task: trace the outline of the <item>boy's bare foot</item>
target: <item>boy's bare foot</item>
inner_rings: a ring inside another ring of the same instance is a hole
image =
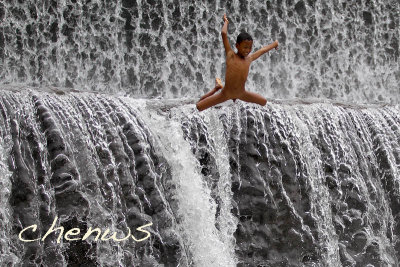
[[[220,89],[224,87],[223,86],[221,80],[218,78],[216,78],[215,81],[216,81],[215,86],[216,89]]]

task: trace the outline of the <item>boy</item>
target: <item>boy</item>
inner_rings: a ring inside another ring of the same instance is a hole
[[[246,91],[245,88],[245,83],[247,79],[251,62],[255,60],[263,54],[274,48],[277,49],[278,45],[278,40],[271,44],[260,49],[254,53],[250,54],[252,47],[253,41],[250,35],[246,33],[241,33],[237,38],[236,46],[237,50],[236,55],[230,46],[227,35],[228,24],[229,22],[225,14],[224,16],[224,25],[221,32],[222,37],[225,50],[226,60],[226,65],[225,86],[223,86],[220,79],[216,77],[216,83],[215,88],[200,98],[196,105],[197,109],[201,111],[230,99],[233,99],[234,103],[238,99],[252,103],[256,103],[263,106],[266,104],[267,100],[260,95],[255,93]],[[221,92],[218,94],[215,93],[222,88]]]

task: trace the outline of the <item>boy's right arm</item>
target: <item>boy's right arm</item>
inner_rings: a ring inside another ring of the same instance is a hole
[[[265,53],[269,52],[272,48],[278,49],[279,44],[277,40],[275,42],[269,45],[262,48],[250,55],[250,56],[253,62],[255,60]]]
[[[229,41],[227,36],[228,26],[229,21],[228,20],[226,16],[226,14],[224,14],[224,25],[221,32],[222,37],[225,50],[226,55],[228,55],[228,53],[233,52],[232,48],[230,46]]]

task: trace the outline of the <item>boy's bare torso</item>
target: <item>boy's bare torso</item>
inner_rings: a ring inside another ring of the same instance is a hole
[[[245,91],[245,84],[249,73],[250,65],[252,61],[250,57],[242,58],[236,54],[232,51],[226,55],[226,64],[225,85],[221,92],[230,98],[239,98],[241,94]]]

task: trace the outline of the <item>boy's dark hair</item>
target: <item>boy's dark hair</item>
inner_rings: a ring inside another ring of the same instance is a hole
[[[245,40],[252,41],[253,41],[252,37],[246,32],[242,32],[237,36],[237,40],[236,43],[239,44],[243,41]]]

